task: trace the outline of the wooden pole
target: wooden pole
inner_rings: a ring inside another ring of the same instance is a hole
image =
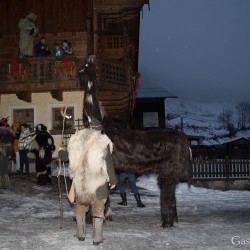
[[[58,179],[58,184],[59,198],[60,214],[60,229],[62,229],[63,225],[63,208],[62,201],[61,184],[61,164],[62,166],[61,161],[59,158],[59,168],[57,177]],[[65,125],[65,120],[67,108],[67,105],[64,110],[62,108],[61,110],[61,114],[63,119],[63,123],[62,126],[63,124],[61,138],[60,148],[63,144],[63,140]]]

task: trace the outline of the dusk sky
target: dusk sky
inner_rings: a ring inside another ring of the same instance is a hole
[[[141,74],[140,82],[142,87],[155,86],[162,86],[167,90],[178,96],[180,99],[201,102],[212,102],[216,101],[235,104],[240,101],[250,101],[250,0],[150,0],[150,11],[145,4],[142,14],[140,32],[139,65],[139,70]]]

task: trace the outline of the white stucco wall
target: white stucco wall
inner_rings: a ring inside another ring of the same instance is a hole
[[[80,91],[74,91],[72,92],[63,92],[63,101],[58,101],[52,98],[51,93],[32,93],[32,102],[28,103],[18,99],[16,95],[14,94],[5,95],[1,95],[0,106],[0,118],[5,117],[9,117],[9,124],[13,124],[13,109],[27,109],[31,108],[34,109],[34,125],[42,123],[50,130],[52,125],[52,111],[51,113],[52,108],[59,107],[74,106],[74,119],[82,119],[83,102],[83,98],[84,92]],[[61,135],[53,135],[57,149],[59,145],[61,140]]]

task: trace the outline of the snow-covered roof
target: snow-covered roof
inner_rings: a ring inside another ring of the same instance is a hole
[[[177,96],[172,93],[161,87],[150,87],[146,88],[139,88],[137,91],[137,98],[177,98]]]

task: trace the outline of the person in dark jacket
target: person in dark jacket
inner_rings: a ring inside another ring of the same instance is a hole
[[[65,55],[73,55],[74,53],[72,44],[67,40],[65,40],[67,39],[63,40],[62,44],[62,48],[64,52]]]
[[[36,56],[49,56],[51,53],[46,41],[45,37],[41,37],[39,41],[35,46],[35,50]]]

